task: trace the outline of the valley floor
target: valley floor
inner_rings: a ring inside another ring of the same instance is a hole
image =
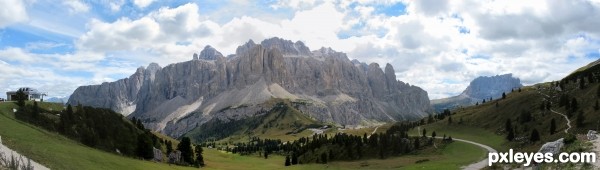
[[[414,154],[384,159],[375,159],[351,161],[341,161],[331,162],[327,164],[304,164],[285,167],[284,164],[285,157],[276,155],[270,156],[267,160],[258,155],[243,156],[213,149],[205,148],[204,153],[205,161],[207,165],[205,169],[245,169],[249,170],[276,169],[308,169],[312,170],[327,169],[462,169],[461,167],[465,166],[482,159],[486,152],[478,146],[463,142],[454,142],[438,150],[427,150]]]

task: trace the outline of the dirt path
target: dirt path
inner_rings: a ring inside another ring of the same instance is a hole
[[[467,170],[479,170],[484,168],[488,166],[488,158],[487,154],[486,154],[484,159],[478,162],[462,167],[460,168]],[[496,152],[498,151],[494,149],[489,146],[479,143],[467,140],[455,138],[453,138],[453,140],[467,143],[475,145],[485,149],[486,150],[490,153]]]
[[[377,130],[381,125],[377,126],[371,133],[372,136],[375,132],[376,133]]]
[[[479,170],[484,168],[488,166],[488,155],[486,154],[484,159],[478,162],[473,163],[466,166],[460,167],[464,170]],[[464,142],[478,146],[486,150],[487,150],[488,153],[494,153],[498,151],[489,146],[479,143],[472,141],[457,138],[453,138],[454,141]],[[435,138],[441,139],[444,137],[437,137]]]
[[[569,134],[568,131],[572,127],[571,124],[570,119],[564,114],[556,111],[552,109],[550,109],[550,111],[556,114],[558,114],[564,117],[564,118],[567,122],[567,129],[566,129],[563,131],[567,134]],[[536,91],[543,96],[545,96],[545,100],[549,101],[552,106],[552,102],[553,101],[549,100],[550,96],[539,91]]]

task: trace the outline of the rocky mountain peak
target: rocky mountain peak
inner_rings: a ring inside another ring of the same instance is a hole
[[[299,41],[295,42],[295,43],[289,40],[285,40],[277,37],[272,37],[274,38],[267,39],[262,41],[261,44],[264,48],[271,49],[275,48],[279,50],[282,54],[287,55],[298,55],[309,56],[312,54],[309,49],[303,42]]]
[[[494,98],[498,98],[504,92],[510,92],[512,89],[522,87],[522,85],[519,78],[512,77],[512,74],[503,74],[505,75],[487,76],[481,76],[477,78],[470,82],[469,86],[467,87],[463,93],[473,98],[481,99],[490,98],[490,97]]]
[[[221,58],[224,56],[221,53],[214,48],[209,45],[206,45],[198,57],[198,59],[209,60],[218,60],[216,59]]]
[[[247,52],[250,49],[255,46],[256,46],[256,43],[254,41],[250,39],[250,40],[243,45],[237,47],[236,51],[236,55],[240,55]]]

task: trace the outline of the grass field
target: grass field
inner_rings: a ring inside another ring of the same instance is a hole
[[[501,151],[505,151],[509,149],[505,144],[505,140],[503,136],[497,135],[487,130],[480,128],[470,126],[460,125],[448,125],[442,121],[438,123],[430,124],[422,126],[415,128],[408,133],[411,135],[422,135],[422,130],[426,128],[428,137],[434,130],[438,136],[442,136],[445,134],[454,138],[458,138],[472,141],[487,145],[497,150]]]
[[[180,166],[170,166],[166,164],[133,159],[105,152],[85,146],[55,133],[46,131],[14,119],[12,115],[7,112],[17,107],[12,103],[0,103],[0,136],[2,136],[3,144],[35,161],[40,163],[52,169],[87,169],[92,170],[96,169],[100,170],[113,169],[138,169],[142,170],[151,169],[194,169]]]
[[[207,165],[204,169],[243,169],[252,170],[275,169],[308,169],[312,170],[327,169],[418,169],[459,169],[464,166],[482,159],[485,155],[485,151],[477,146],[461,142],[454,142],[438,150],[428,150],[422,151],[418,154],[408,155],[384,159],[374,159],[354,161],[343,161],[331,162],[327,165],[319,164],[308,164],[296,165],[288,167],[284,167],[284,157],[276,155],[270,156],[268,160],[257,155],[247,156],[241,156],[236,154],[228,153],[214,149],[205,149],[204,155]],[[414,163],[420,160],[429,160],[422,163]]]

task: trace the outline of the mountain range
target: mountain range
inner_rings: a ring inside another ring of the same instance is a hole
[[[218,119],[224,121],[244,119],[258,115],[271,108],[265,108],[261,104],[272,99],[284,99],[295,103],[298,110],[315,120],[354,127],[401,120],[413,120],[421,118],[433,112],[427,92],[418,87],[397,80],[394,69],[389,63],[383,68],[376,63],[368,64],[349,59],[345,54],[329,48],[323,48],[312,51],[300,41],[295,42],[274,37],[257,44],[251,40],[237,48],[235,54],[225,56],[211,46],[207,46],[198,54],[192,54],[192,60],[162,67],[153,62],[146,67],[141,67],[130,77],[113,82],[106,82],[99,85],[82,86],[76,89],[69,99],[68,104],[79,104],[97,107],[109,108],[124,115],[140,119],[146,127],[172,136],[177,137],[212,119]]]
[[[470,82],[469,86],[459,95],[447,98],[437,99],[431,100],[431,104],[438,113],[445,109],[450,109],[463,106],[475,105],[477,102],[481,103],[484,99],[489,101],[490,98],[495,99],[502,97],[503,93],[507,94],[513,90],[519,88],[523,86],[521,83],[519,78],[512,77],[512,74],[503,74],[505,75],[487,76],[481,76],[477,78]]]

